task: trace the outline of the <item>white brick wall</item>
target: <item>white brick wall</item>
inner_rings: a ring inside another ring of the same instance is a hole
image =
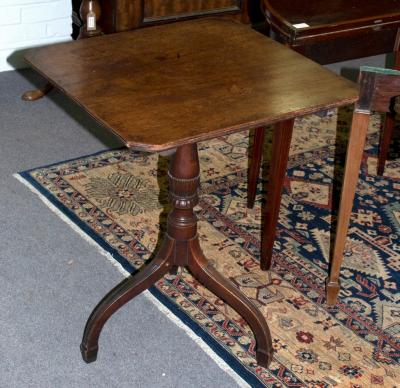
[[[72,39],[71,38],[72,28],[72,0],[0,0],[0,71],[11,70],[26,66],[22,59],[23,49]]]

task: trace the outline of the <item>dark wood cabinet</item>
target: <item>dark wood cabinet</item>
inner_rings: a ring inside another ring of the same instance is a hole
[[[215,15],[237,19],[243,22],[248,22],[248,0],[98,0],[101,7],[101,15],[99,23],[104,33],[108,33],[119,32],[153,25],[182,20]],[[73,8],[74,38],[79,32],[79,26],[82,24],[79,16],[79,10],[82,0],[73,0]]]

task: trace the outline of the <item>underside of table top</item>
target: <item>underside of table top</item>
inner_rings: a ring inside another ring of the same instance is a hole
[[[259,126],[337,106],[355,102],[358,97],[358,86],[325,69],[295,52],[236,22],[218,19],[205,19],[166,25],[33,49],[26,54],[26,60],[42,75],[81,106],[101,123],[121,138],[128,147],[151,151],[159,151]]]

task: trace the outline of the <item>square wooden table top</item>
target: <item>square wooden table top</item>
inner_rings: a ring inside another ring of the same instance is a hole
[[[101,123],[120,137],[128,147],[151,151],[158,151],[296,117],[324,109],[352,103],[358,99],[358,89],[357,85],[337,75],[291,50],[254,31],[250,27],[232,21],[219,19],[203,19],[194,21],[183,22],[54,45],[30,50],[26,55],[26,60],[40,73],[82,107]]]

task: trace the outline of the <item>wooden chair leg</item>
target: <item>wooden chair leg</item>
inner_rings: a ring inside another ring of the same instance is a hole
[[[387,113],[386,116],[381,135],[379,146],[378,160],[377,169],[377,174],[382,175],[384,171],[385,165],[387,158],[388,152],[392,137],[395,121],[395,113]]]
[[[339,278],[340,272],[348,229],[360,168],[363,153],[365,144],[365,140],[370,118],[370,113],[360,112],[356,110],[353,116],[353,120],[348,143],[344,176],[338,216],[336,235],[330,271],[326,286],[327,294],[327,304],[335,305],[340,288]]]
[[[394,67],[396,70],[400,70],[400,28],[398,28],[397,33],[396,39],[394,47],[395,58],[395,62]]]
[[[395,112],[390,112],[392,113],[387,113],[383,127],[379,144],[377,171],[377,175],[383,175],[386,161],[390,144],[392,138],[395,121]],[[400,42],[400,30],[399,28],[394,50],[395,52],[395,62],[394,67],[396,70],[400,70],[400,54],[399,50]]]
[[[255,199],[258,180],[262,160],[262,156],[263,146],[265,134],[265,127],[260,127],[255,129],[253,142],[252,153],[249,164],[248,178],[247,199],[247,208],[253,208],[254,206]]]
[[[267,270],[271,268],[272,255],[272,251],[275,238],[284,181],[292,136],[294,120],[283,121],[277,124],[274,129],[272,149],[273,147],[267,190],[267,201],[263,210],[264,214],[264,223],[262,231],[260,265],[262,270]]]

